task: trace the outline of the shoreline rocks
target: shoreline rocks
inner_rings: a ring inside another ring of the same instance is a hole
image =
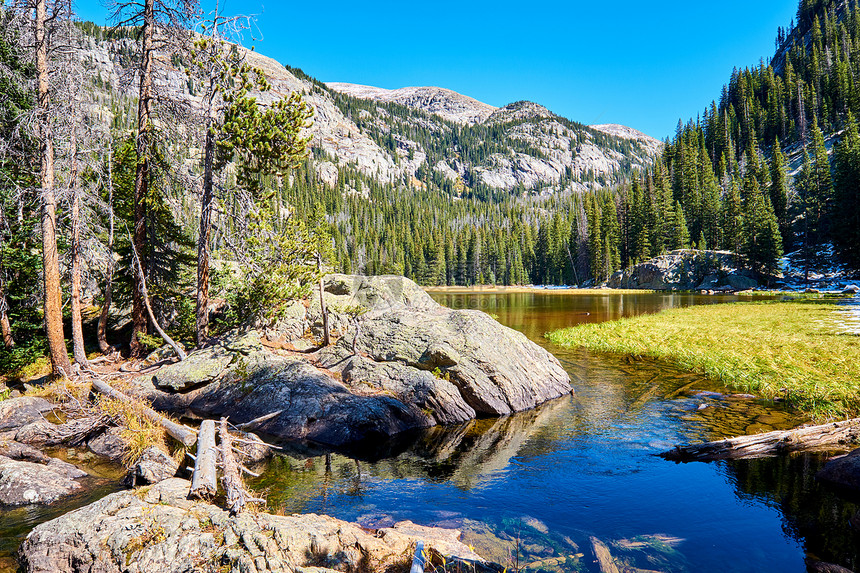
[[[46,464],[14,460],[8,457],[0,456],[0,507],[42,504],[50,504],[81,490],[83,486],[77,480],[88,475],[73,465],[51,457]]]
[[[229,416],[231,422],[282,440],[306,440],[337,447],[371,439],[383,439],[408,430],[466,421],[479,416],[501,416],[528,409],[571,392],[569,376],[554,356],[524,336],[478,311],[448,309],[440,305],[413,282],[401,277],[366,277],[330,274],[325,280],[325,298],[336,343],[312,352],[296,352],[321,337],[322,319],[318,298],[293,304],[273,330],[230,334],[211,346],[191,353],[188,359],[138,379],[136,392],[150,400],[156,409],[211,418]]]
[[[357,570],[380,571],[395,564],[409,564],[416,541],[424,541],[434,554],[465,562],[463,566],[479,571],[502,571],[501,567],[487,563],[459,540],[460,531],[423,527],[407,522],[373,531],[326,516],[312,514],[284,516],[248,512],[235,516],[213,505],[187,500],[189,481],[172,478],[148,488],[111,494],[94,503],[37,526],[22,544],[19,554],[23,570],[29,573],[81,573],[93,571],[95,565],[101,573],[169,573],[194,570],[209,570],[258,573],[288,571]]]
[[[753,272],[737,269],[737,256],[730,252],[720,251],[676,250],[615,273],[607,283],[610,288],[625,289],[661,290],[744,291],[758,287],[759,283]]]

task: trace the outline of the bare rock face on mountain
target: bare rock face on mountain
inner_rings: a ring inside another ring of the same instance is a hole
[[[608,282],[608,287],[626,289],[669,290],[715,290],[738,291],[747,290],[758,286],[758,281],[749,273],[736,268],[737,263],[735,255],[729,252],[714,251],[679,250],[668,253],[614,274]]]
[[[411,108],[420,109],[439,116],[449,121],[462,124],[474,124],[484,122],[497,108],[450,90],[436,87],[408,87],[392,90],[368,86],[345,83],[326,83],[328,87],[337,92],[347,94],[360,99],[370,99],[382,102],[395,102]]]
[[[288,351],[307,343],[307,336],[319,337],[322,324],[319,302],[312,298],[309,305],[297,304],[287,318],[268,333],[257,331],[229,336],[212,346],[192,353],[188,360],[169,366],[138,380],[138,392],[146,395],[158,408],[179,412],[189,411],[208,417],[229,416],[233,424],[253,423],[253,429],[282,439],[305,440],[340,446],[370,438],[383,438],[411,429],[465,421],[481,415],[500,416],[527,409],[570,392],[570,379],[555,357],[523,336],[478,311],[453,311],[438,304],[413,282],[401,277],[359,277],[332,274],[326,278],[326,299],[336,344],[309,354]],[[209,383],[191,389],[176,384],[177,379],[199,380],[202,372],[208,373],[221,368],[220,374]],[[232,356],[225,368],[226,355]]]
[[[417,526],[407,521],[388,528],[372,531],[330,517],[312,514],[288,516],[275,516],[263,513],[244,513],[234,516],[216,506],[187,500],[190,482],[175,478],[161,482],[150,489],[115,493],[87,506],[40,525],[30,533],[20,549],[21,566],[28,573],[177,573],[189,571],[222,571],[232,573],[302,571],[385,571],[409,561],[417,541],[423,541],[432,555],[443,555],[460,563],[462,570],[481,572],[501,571],[501,567],[487,563],[459,540],[460,531]]]

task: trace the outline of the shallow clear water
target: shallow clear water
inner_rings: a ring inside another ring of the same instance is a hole
[[[378,528],[406,518],[420,524],[458,527],[479,552],[510,567],[536,571],[600,571],[594,547],[606,546],[620,568],[666,571],[805,571],[806,555],[852,568],[858,565],[860,539],[848,523],[859,507],[833,495],[813,480],[824,459],[809,455],[740,462],[676,464],[655,456],[678,442],[696,441],[773,428],[788,428],[803,422],[774,404],[738,396],[712,382],[653,363],[559,349],[542,338],[546,331],[583,322],[607,320],[675,306],[727,302],[731,298],[684,295],[587,296],[552,294],[473,295],[436,295],[437,300],[452,307],[484,309],[554,352],[572,376],[575,393],[532,411],[499,420],[481,420],[455,427],[431,429],[349,457],[331,455],[328,470],[325,456],[285,455],[272,462],[255,486],[268,489],[270,506],[289,512],[320,512]]]

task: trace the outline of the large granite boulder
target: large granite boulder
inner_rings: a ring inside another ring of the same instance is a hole
[[[50,504],[83,488],[76,480],[88,475],[70,464],[54,458],[44,465],[27,461],[19,461],[0,455],[0,506],[15,506],[35,504]]]
[[[462,561],[463,570],[501,571],[501,567],[488,564],[459,540],[459,531],[421,527],[405,521],[390,528],[372,531],[327,516],[313,515],[276,516],[249,512],[234,516],[216,506],[187,500],[190,482],[175,478],[161,482],[150,489],[112,494],[92,504],[40,525],[30,533],[20,549],[22,569],[29,573],[166,573],[194,571],[254,572],[383,571],[396,564],[408,563],[417,541],[423,541],[431,554],[440,554]]]
[[[413,282],[401,277],[358,277],[331,275],[326,279],[325,298],[338,341],[329,347],[306,354],[293,352],[303,339],[319,337],[316,329],[322,322],[318,299],[301,304],[303,315],[294,307],[273,331],[236,333],[209,347],[192,353],[187,361],[164,367],[153,375],[138,379],[138,392],[147,396],[160,409],[209,417],[228,416],[234,424],[252,423],[254,430],[279,438],[340,446],[370,438],[387,437],[411,429],[465,421],[481,415],[500,416],[524,410],[571,392],[568,374],[550,353],[480,311],[450,310],[438,304]],[[220,372],[210,383],[199,384],[201,369]],[[195,380],[194,384],[183,385],[183,379]]]
[[[745,290],[757,287],[758,282],[752,272],[737,269],[737,258],[733,253],[721,251],[676,250],[649,260],[614,274],[607,283],[612,288],[658,290]]]

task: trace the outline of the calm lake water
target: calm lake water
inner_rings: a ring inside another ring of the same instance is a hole
[[[701,378],[653,363],[557,348],[543,338],[544,332],[581,323],[609,320],[673,307],[734,301],[731,297],[644,294],[640,295],[529,294],[433,295],[440,302],[454,308],[477,308],[495,315],[503,323],[521,331],[557,356],[571,375],[575,393],[523,414],[415,433],[348,456],[303,450],[276,457],[251,486],[266,490],[272,510],[325,513],[376,529],[401,520],[463,529],[464,540],[485,556],[509,567],[509,571],[600,571],[594,548],[611,553],[621,571],[706,572],[803,572],[807,555],[855,570],[860,564],[860,538],[848,523],[859,508],[815,483],[814,474],[824,464],[821,456],[807,455],[738,462],[676,464],[655,456],[677,444],[776,428],[788,428],[803,422],[774,404],[731,395],[731,391]],[[103,480],[95,490],[65,506],[46,510],[20,509],[0,514],[0,571],[14,571],[13,555],[21,538],[33,525],[90,501],[117,487],[115,481]]]
[[[498,420],[487,420],[414,434],[354,457],[331,455],[327,466],[325,456],[297,455],[278,457],[254,485],[267,489],[271,507],[291,512],[319,512],[378,528],[402,520],[464,529],[465,540],[488,557],[510,567],[536,571],[601,571],[593,547],[605,547],[620,566],[655,571],[802,572],[807,555],[855,569],[860,539],[848,523],[859,507],[836,497],[813,480],[824,459],[811,455],[738,462],[676,464],[655,456],[675,444],[774,428],[788,428],[802,422],[774,404],[726,395],[729,391],[701,378],[655,364],[562,349],[549,344],[542,335],[552,329],[689,305],[728,302],[733,298],[651,294],[594,296],[554,294],[445,295],[434,295],[439,302],[455,308],[477,308],[496,315],[501,322],[519,330],[557,355],[571,375],[576,395],[560,399],[533,411]]]

